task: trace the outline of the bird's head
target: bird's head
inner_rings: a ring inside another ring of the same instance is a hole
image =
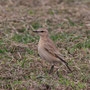
[[[32,32],[38,33],[37,34],[41,37],[45,37],[46,36],[47,38],[48,34],[48,30],[41,28]]]

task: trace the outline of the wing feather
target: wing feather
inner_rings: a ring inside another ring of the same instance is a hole
[[[70,71],[72,71],[68,65],[68,63],[64,60],[63,59],[60,55],[60,54],[58,50],[54,44],[52,40],[48,39],[47,43],[45,43],[44,47],[45,45],[44,49],[49,53],[57,58],[63,62],[67,67]]]

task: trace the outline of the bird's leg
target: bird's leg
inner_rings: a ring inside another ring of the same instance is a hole
[[[59,68],[56,73],[59,78],[59,73],[60,75],[59,70]]]
[[[54,66],[55,65],[52,65],[49,71],[49,75],[50,74],[53,72]]]

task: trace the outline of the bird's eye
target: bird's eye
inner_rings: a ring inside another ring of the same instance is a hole
[[[40,31],[43,32],[45,31]]]

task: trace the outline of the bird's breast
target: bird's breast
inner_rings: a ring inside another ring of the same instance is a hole
[[[43,45],[39,43],[38,46],[38,52],[41,58],[44,59],[45,59],[46,53],[44,50]]]

